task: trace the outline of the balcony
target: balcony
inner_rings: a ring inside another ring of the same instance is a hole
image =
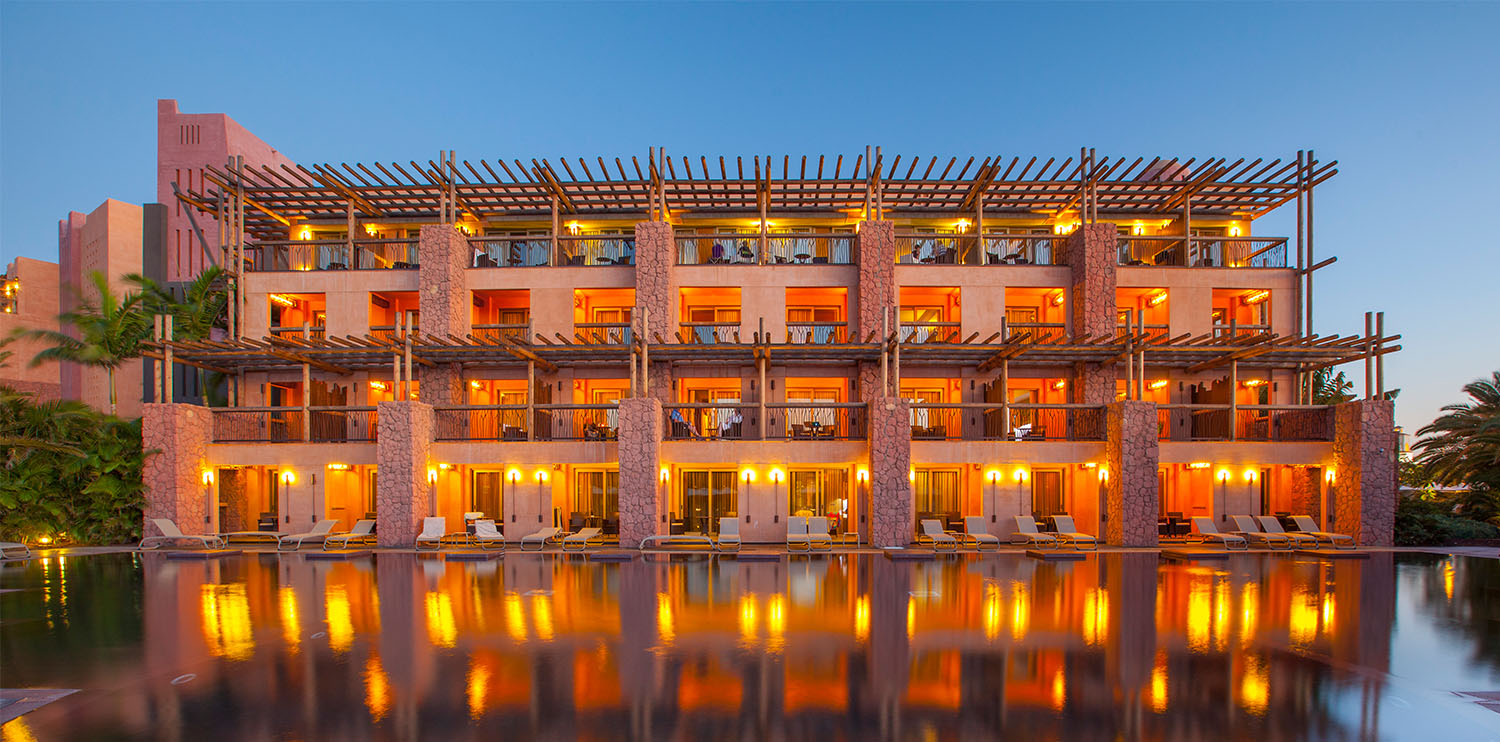
[[[482,237],[469,238],[468,243],[472,253],[471,267],[479,268],[526,267],[545,266],[551,264],[552,241],[550,237],[527,236],[490,235]]]
[[[329,240],[303,241],[261,241],[245,246],[246,270],[250,272],[347,270],[351,267],[361,270],[394,269],[416,269],[419,264],[416,238],[397,238],[391,239]],[[353,260],[350,255],[351,244],[353,249]]]
[[[1287,238],[1251,237],[1193,237],[1185,239],[1180,236],[1160,235],[1156,236],[1120,236],[1117,243],[1117,263],[1123,266],[1227,267],[1232,268],[1287,268]]]
[[[677,265],[730,264],[758,264],[759,235],[735,234],[719,234],[715,235],[684,236],[675,238],[678,256]]]
[[[754,429],[759,409],[759,405],[734,402],[713,402],[709,403],[682,403],[663,406],[665,440],[748,440],[756,438],[750,431]]]
[[[272,326],[268,328],[271,337],[284,338],[294,338],[308,340],[322,340],[325,336],[325,328],[321,326]]]
[[[504,340],[524,343],[530,341],[531,328],[529,323],[513,323],[511,324],[476,324],[472,326],[472,333],[476,339],[496,341]]]
[[[1043,342],[1050,338],[1059,338],[1067,335],[1067,328],[1066,323],[1060,322],[1053,323],[1045,322],[1006,322],[1004,340],[1008,341],[1026,334],[1032,341]]]
[[[1333,408],[1325,406],[1229,405],[1162,404],[1158,406],[1159,439],[1165,441],[1231,441],[1296,442],[1327,442],[1333,440]],[[1232,436],[1230,427],[1231,419],[1234,423]]]
[[[1226,324],[1214,324],[1213,329],[1213,338],[1242,338],[1271,333],[1271,325],[1267,323],[1257,324],[1247,324],[1230,323]]]
[[[795,322],[787,321],[787,342],[798,344],[834,344],[847,342],[847,322]]]
[[[1054,265],[1059,251],[1055,249],[1064,238],[1048,234],[1017,234],[997,233],[981,235],[902,233],[896,235],[895,250],[898,264],[949,265],[1008,265],[1013,266],[1036,265]]]
[[[983,403],[945,404],[926,403],[912,406],[912,440],[989,441],[1103,441],[1106,433],[1105,407],[1101,405],[1061,404],[1008,404]]]
[[[404,342],[406,335],[398,331],[398,325],[371,325],[369,335],[377,340],[392,342]],[[409,327],[405,328],[415,340],[420,337],[420,330],[419,325],[414,324]]]
[[[376,440],[377,418],[375,407],[313,407],[307,408],[306,428],[304,432],[304,407],[254,407],[216,408],[212,410],[213,430],[213,443],[365,442]]]
[[[1068,238],[1049,234],[988,234],[983,236],[984,247],[981,256],[984,265],[1028,265],[1049,266],[1056,265],[1059,256],[1061,243]]]
[[[633,235],[619,234],[613,235],[568,236],[560,237],[561,251],[558,264],[570,266],[634,266],[635,242]]]
[[[681,340],[686,343],[712,344],[719,343],[738,343],[740,336],[740,322],[682,322],[681,327]]]
[[[575,336],[587,343],[600,344],[627,345],[632,341],[632,330],[630,324],[614,322],[575,323]]]
[[[855,235],[851,233],[843,234],[810,234],[769,234],[766,241],[767,264],[814,265],[854,265]]]
[[[960,323],[956,322],[918,321],[904,321],[901,325],[900,343],[951,343],[959,341]]]
[[[447,406],[435,408],[435,441],[596,441],[615,440],[618,436],[618,404],[569,405],[551,404],[531,405],[489,405]]]
[[[863,403],[833,403],[821,402],[816,404],[789,402],[785,403],[766,403],[767,427],[766,438],[774,440],[862,440],[868,437],[866,418],[867,405]]]

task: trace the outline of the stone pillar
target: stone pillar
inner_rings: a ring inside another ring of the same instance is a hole
[[[904,546],[912,541],[915,529],[911,480],[911,405],[907,400],[887,397],[873,400],[869,405],[871,495],[870,510],[870,543],[874,546]]]
[[[661,489],[660,472],[660,443],[663,437],[663,414],[661,401],[651,397],[621,399],[619,405],[619,543],[625,547],[637,547],[645,537],[665,532],[666,499]]]
[[[217,532],[211,485],[205,485],[201,477],[208,464],[207,447],[212,439],[212,414],[208,407],[186,404],[151,403],[143,405],[142,432],[143,450],[150,452],[145,458],[143,476],[145,488],[144,527],[143,536],[161,535],[148,523],[151,518],[171,518],[183,533],[200,535]]]
[[[1396,498],[1394,404],[1391,400],[1362,400],[1340,404],[1335,409],[1334,463],[1335,471],[1334,530],[1353,536],[1358,544],[1365,546],[1389,546],[1393,544],[1393,529]]]
[[[410,547],[420,530],[422,519],[430,515],[432,503],[432,487],[427,478],[434,432],[434,414],[432,406],[422,402],[394,401],[378,403],[376,508],[378,544],[384,547]]]
[[[1081,224],[1067,239],[1061,252],[1062,261],[1071,268],[1071,285],[1070,289],[1072,332],[1073,336],[1113,336],[1117,330],[1116,297],[1117,238],[1115,225],[1111,223]],[[1109,404],[1115,398],[1114,369],[1101,369],[1098,364],[1078,364],[1075,369],[1072,397],[1075,403],[1094,404]]]
[[[1295,515],[1309,515],[1319,522],[1322,522],[1322,469],[1308,466],[1289,467],[1289,511]]]
[[[895,251],[894,222],[889,220],[863,221],[859,226],[857,238],[858,288],[856,321],[851,322],[850,341],[861,341],[872,333],[879,334],[882,327],[882,315],[888,307],[899,307],[899,294],[895,277]],[[859,376],[861,401],[873,401],[888,394],[876,386],[879,382],[879,363],[860,363]]]
[[[665,222],[640,222],[635,225],[635,260],[636,274],[634,316],[638,324],[645,317],[649,322],[647,342],[655,342],[656,335],[669,340],[677,328],[678,288],[674,278],[677,256],[672,224]],[[647,394],[665,403],[672,402],[670,364],[654,363],[649,370]]]
[[[1156,404],[1152,402],[1121,401],[1110,404],[1107,409],[1106,457],[1108,470],[1106,491],[1104,540],[1110,545],[1140,547],[1158,546],[1158,478],[1159,448]]]
[[[465,269],[472,264],[472,253],[464,234],[450,225],[425,225],[420,228],[418,247],[419,259],[420,312],[419,329],[423,334],[445,339],[450,335],[464,339],[472,329],[472,314],[470,293],[467,287]],[[422,401],[436,405],[462,405],[466,398],[463,388],[461,367],[457,364],[448,364],[437,368],[423,367],[419,373]]]
[[[219,524],[219,531],[227,532],[257,530],[257,514],[250,513],[247,494],[247,470],[238,468],[222,468],[217,471],[216,483],[220,504],[224,506],[224,521]]]

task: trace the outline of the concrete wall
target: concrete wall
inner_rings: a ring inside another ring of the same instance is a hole
[[[0,338],[8,338],[18,331],[57,330],[60,301],[59,265],[19,256],[6,267],[2,290],[13,292],[14,311],[0,313]],[[13,340],[4,349],[12,354],[8,363],[0,369],[0,384],[22,392],[34,394],[40,399],[59,399],[62,393],[60,367],[57,362],[52,361],[33,367],[30,361],[48,345],[39,341],[24,338]]]

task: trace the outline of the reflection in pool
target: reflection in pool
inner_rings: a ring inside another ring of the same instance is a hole
[[[5,739],[118,737],[199,739],[548,737],[562,739],[958,739],[1021,734],[1038,739],[1395,739],[1500,737],[1500,716],[1441,692],[1500,690],[1500,609],[1489,595],[1500,582],[1500,561],[1377,553],[1367,560],[1323,562],[1286,556],[1237,555],[1219,564],[1159,565],[1155,553],[1097,555],[1073,564],[1040,563],[1012,553],[899,564],[877,556],[793,557],[778,564],[696,558],[611,565],[550,556],[512,555],[500,562],[465,564],[386,552],[358,563],[310,562],[297,555],[251,554],[217,563],[167,561],[159,554],[56,558],[3,567],[0,618],[4,686],[83,689],[5,726]]]

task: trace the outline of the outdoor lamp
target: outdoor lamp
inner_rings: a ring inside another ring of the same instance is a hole
[[[909,481],[914,483],[916,478],[916,473],[914,468],[909,470]]]
[[[548,472],[544,469],[538,469],[535,473],[535,478],[538,484],[546,483],[548,479]]]
[[[1325,480],[1330,484],[1334,483],[1336,478],[1335,471],[1333,468],[1326,469]]]
[[[668,482],[670,478],[670,473],[669,468],[665,467],[661,467],[659,474],[659,478],[662,483]]]
[[[290,470],[283,470],[280,474],[280,478],[283,485],[292,485],[296,480],[294,472]]]
[[[1109,470],[1104,467],[1100,467],[1098,471],[1098,477],[1101,482],[1106,482],[1109,480],[1110,474]]]
[[[1248,467],[1243,473],[1244,479],[1248,482],[1254,482],[1256,478],[1256,471]]]
[[[507,479],[510,483],[514,484],[518,483],[521,477],[521,473],[518,469],[512,468],[507,471]]]
[[[1217,478],[1222,482],[1227,482],[1230,478],[1230,472],[1226,469],[1220,469],[1217,473]]]
[[[869,481],[869,469],[862,467],[857,470],[856,475],[857,481],[864,483]]]
[[[427,471],[427,477],[430,484],[435,484],[437,480],[437,475],[438,471],[435,467],[430,467]]]
[[[778,484],[783,480],[784,474],[779,468],[772,468],[769,473],[769,478],[773,484]]]
[[[1013,475],[1016,482],[1025,482],[1028,477],[1028,473],[1026,469],[1022,468],[1018,468]]]
[[[985,477],[992,485],[998,483],[1002,476],[1001,472],[997,469],[991,469],[986,472]]]
[[[206,469],[201,474],[202,483],[206,486],[212,485],[214,481],[214,474],[212,470]]]
[[[755,480],[755,473],[753,469],[749,468],[746,468],[741,470],[741,478],[747,485]]]

